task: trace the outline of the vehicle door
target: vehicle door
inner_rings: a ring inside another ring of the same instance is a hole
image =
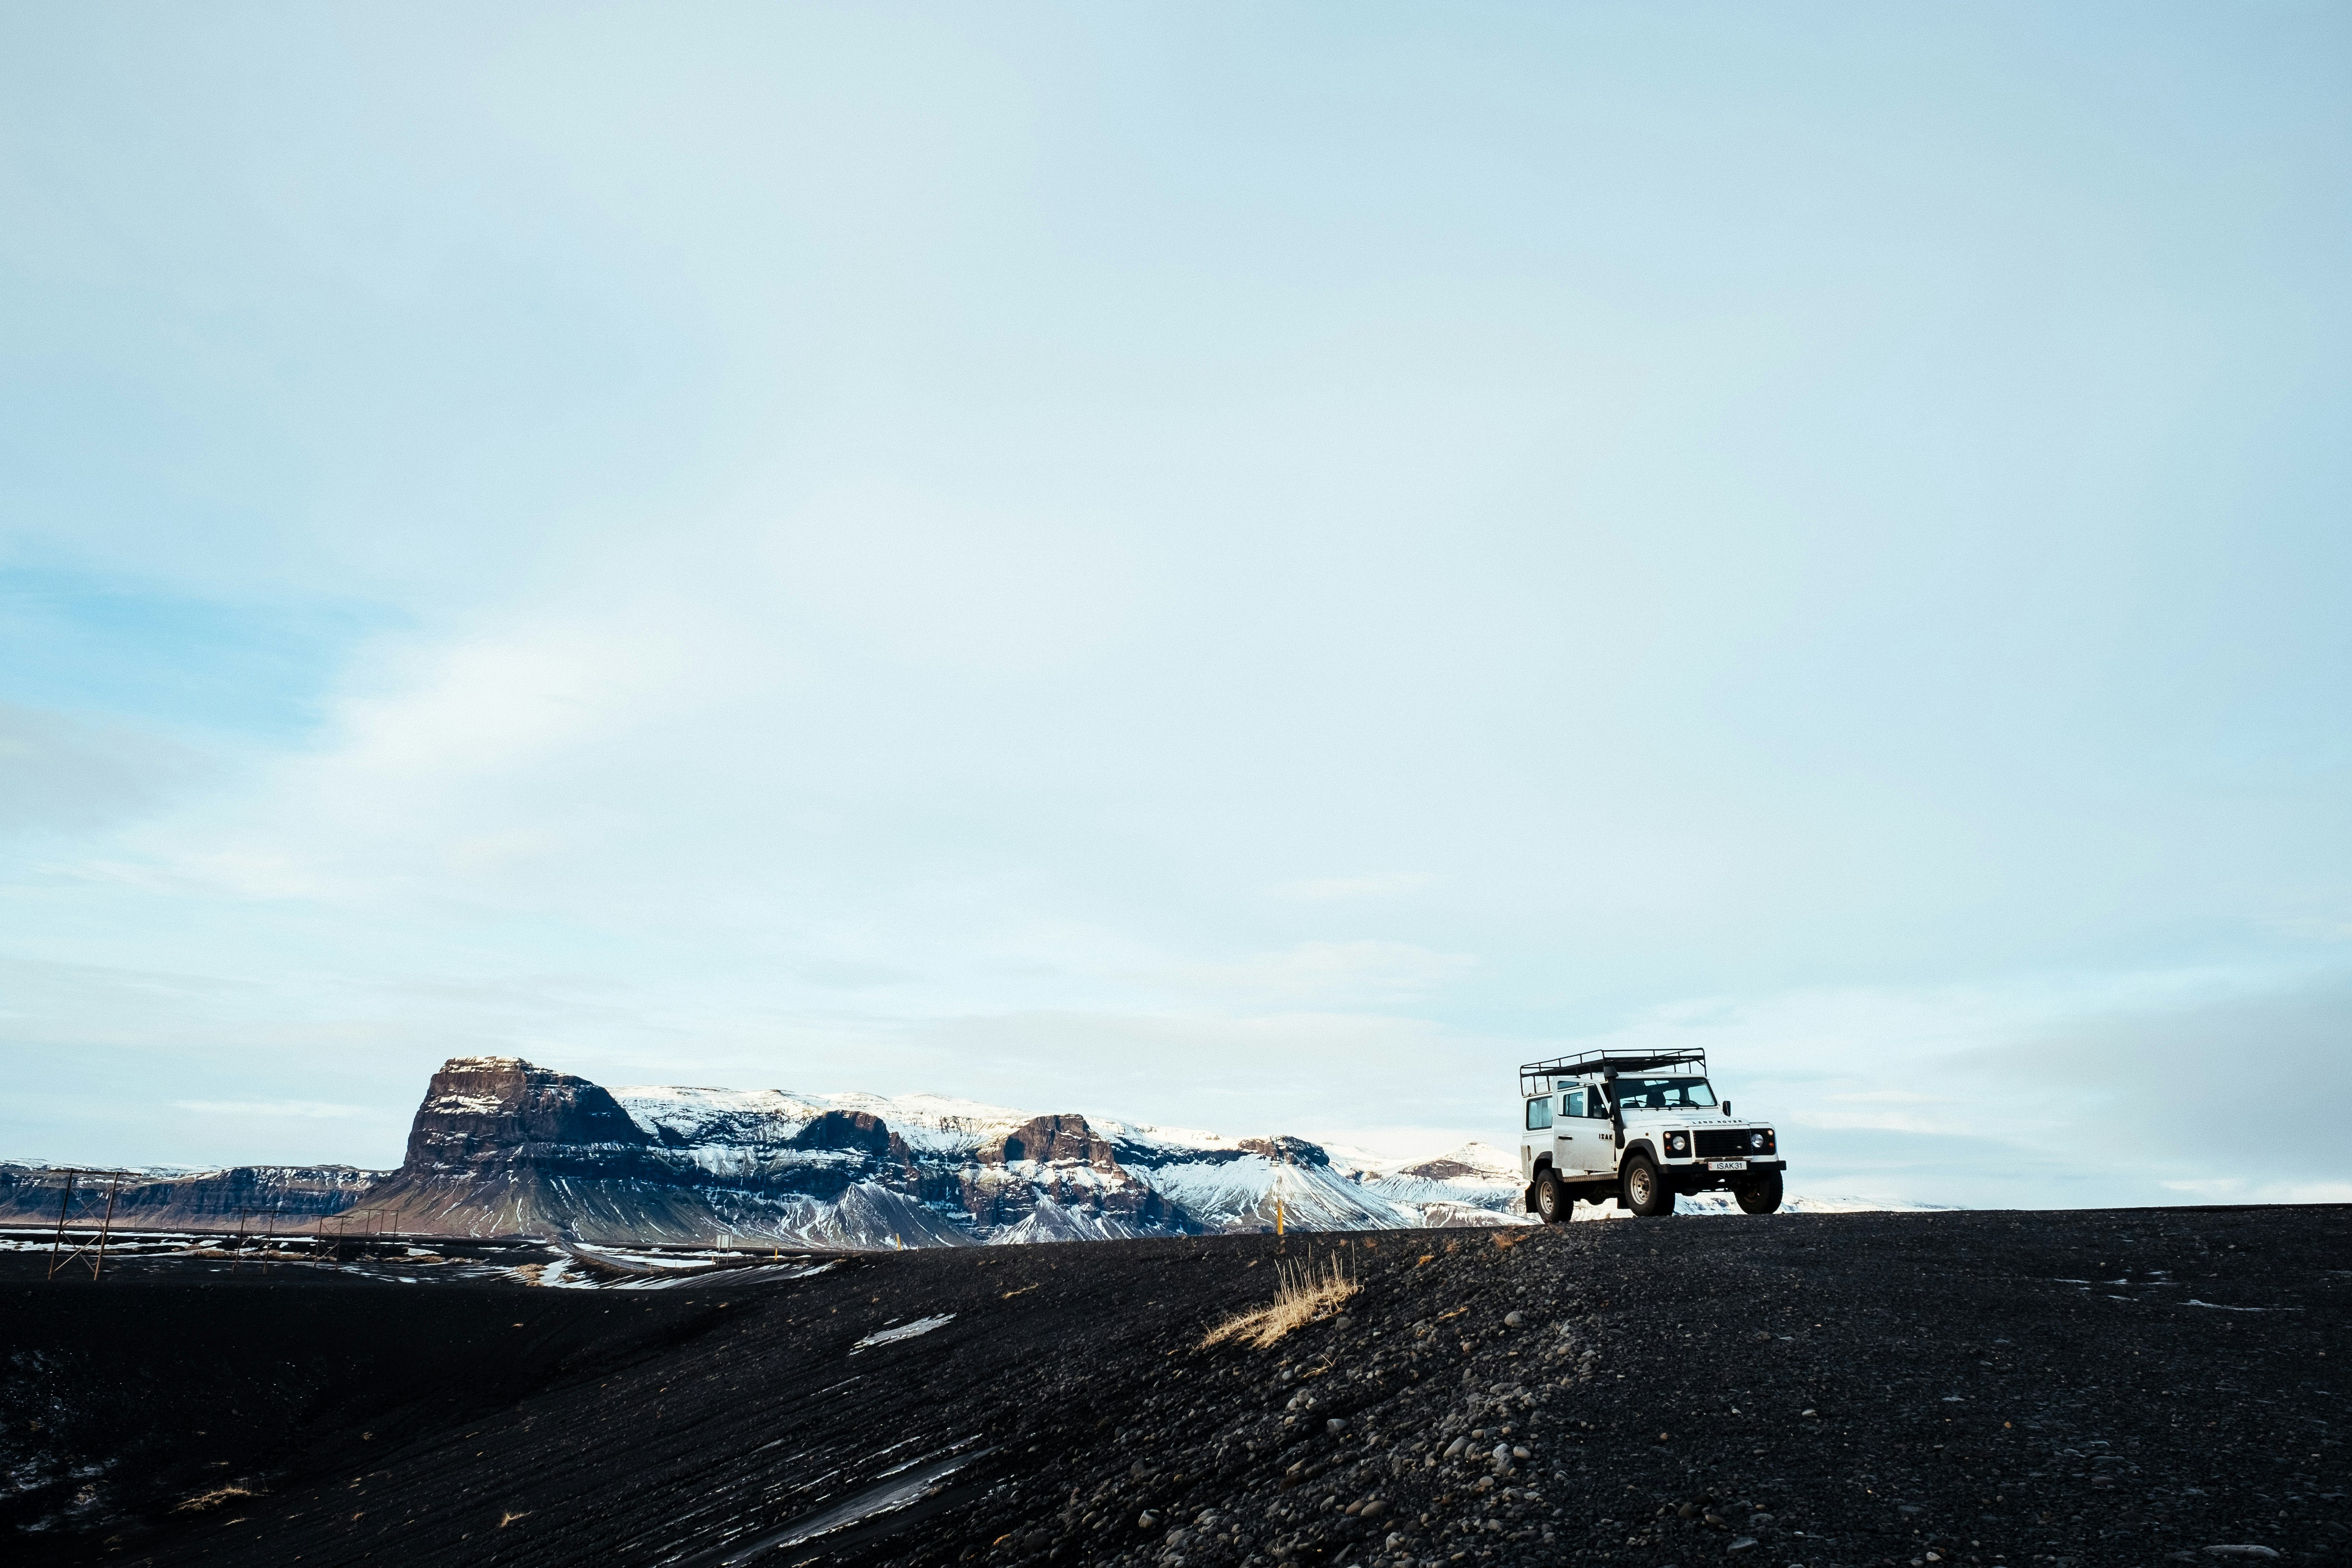
[[[1563,1173],[1583,1173],[1595,1168],[1589,1163],[1598,1147],[1590,1131],[1591,1124],[1586,1119],[1586,1089],[1580,1087],[1566,1090],[1560,1097],[1560,1112],[1554,1130],[1554,1168]]]
[[[1606,1089],[1592,1085],[1586,1091],[1584,1116],[1578,1129],[1579,1142],[1586,1150],[1587,1170],[1593,1173],[1613,1175],[1617,1171],[1620,1153]]]
[[[1552,1142],[1553,1110],[1554,1100],[1549,1094],[1528,1099],[1525,1102],[1524,1131],[1522,1137],[1522,1174],[1531,1176],[1538,1155],[1550,1149]]]

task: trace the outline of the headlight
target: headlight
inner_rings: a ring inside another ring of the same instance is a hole
[[[1687,1145],[1686,1134],[1676,1132],[1668,1135],[1666,1142],[1670,1153],[1679,1155],[1686,1152]]]
[[[1761,1150],[1765,1142],[1764,1135],[1760,1132],[1751,1133],[1750,1140],[1751,1148]]]

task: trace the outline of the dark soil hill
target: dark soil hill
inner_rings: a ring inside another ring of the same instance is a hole
[[[2343,1561],[2352,1532],[2344,1436],[2352,1328],[2352,1209],[1674,1218],[1504,1233],[1201,1238],[847,1256],[818,1274],[761,1268],[656,1292],[212,1277],[5,1287],[6,1461],[37,1480],[48,1527],[10,1543],[16,1561],[234,1564],[1525,1563],[2147,1566],[2228,1546],[2309,1564]],[[1222,1316],[1270,1300],[1279,1262],[1343,1258],[1361,1286],[1340,1320],[1312,1322],[1265,1351],[1200,1342]],[[89,1493],[69,1519],[49,1505],[69,1481]],[[172,1505],[231,1487],[200,1510]]]

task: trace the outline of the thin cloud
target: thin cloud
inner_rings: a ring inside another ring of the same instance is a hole
[[[1296,901],[1334,901],[1387,897],[1412,891],[1430,884],[1433,878],[1420,873],[1394,873],[1349,877],[1305,879],[1279,884],[1266,889],[1268,897]]]
[[[1232,963],[1192,965],[1171,972],[1169,977],[1183,988],[1284,1004],[1391,1003],[1416,999],[1460,978],[1478,965],[1475,955],[1444,953],[1402,942],[1362,941],[1350,942],[1308,942],[1280,952],[1256,954]]]
[[[2214,1177],[2163,1182],[2164,1188],[2216,1203],[2239,1204],[2352,1204],[2352,1182],[2279,1182],[2258,1184],[2238,1177]]]
[[[205,1114],[319,1120],[352,1119],[371,1114],[368,1108],[352,1105],[289,1100],[271,1101],[173,1100],[173,1108]]]

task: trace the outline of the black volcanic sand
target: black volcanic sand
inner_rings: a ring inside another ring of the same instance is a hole
[[[1198,1347],[1212,1322],[1272,1297],[1281,1245],[1261,1237],[857,1255],[813,1278],[757,1269],[663,1290],[389,1285],[310,1272],[4,1286],[5,1463],[32,1483],[11,1506],[14,1561],[234,1564],[1393,1563],[1846,1565],[2227,1563],[2206,1547],[2255,1546],[2301,1563],[2344,1560],[2352,1533],[2343,1432],[2352,1327],[2352,1208],[1669,1218],[1505,1233],[1433,1231],[1288,1238],[1289,1259],[1344,1258],[1361,1281],[1345,1322],[1315,1322],[1270,1350]],[[953,1313],[918,1336],[854,1351],[862,1335]],[[250,1490],[192,1510],[170,1505],[231,1482]],[[1498,1476],[1494,1447],[1527,1451]]]

